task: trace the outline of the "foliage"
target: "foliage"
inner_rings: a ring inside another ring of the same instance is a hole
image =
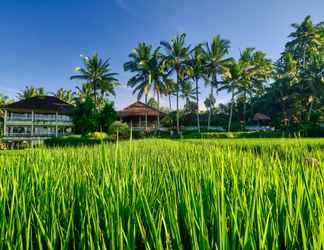
[[[148,100],[148,101],[147,105],[154,108],[158,108],[158,104],[156,100],[152,97]]]
[[[60,99],[61,100],[67,102],[65,103],[73,104],[73,94],[72,90],[65,90],[64,88],[60,88],[60,90],[59,88],[55,94],[54,92],[54,96]]]
[[[121,139],[129,138],[130,134],[130,130],[127,124],[119,121],[116,121],[110,125],[109,130],[109,134],[113,135],[115,139],[117,137]]]
[[[25,89],[17,94],[17,98],[20,100],[21,100],[37,96],[42,96],[46,95],[46,91],[42,87],[38,88],[35,88],[35,87],[31,85],[32,86],[26,86]]]
[[[110,102],[106,102],[104,108],[100,111],[99,118],[99,127],[100,127],[102,131],[108,132],[109,128],[113,122],[115,122],[117,119],[117,113],[114,108],[114,103]]]
[[[195,140],[174,141],[166,140],[152,140],[124,142],[115,145],[111,144],[89,147],[40,149],[0,153],[0,181],[1,185],[0,202],[3,206],[0,210],[0,238],[0,248],[11,246],[20,246],[24,249],[106,249],[110,248],[119,249],[265,249],[321,249],[323,245],[324,187],[323,176],[324,144],[323,140],[283,140],[269,139],[241,140]]]
[[[73,120],[75,132],[78,134],[87,135],[88,133],[96,131],[98,127],[98,124],[99,114],[96,108],[96,106],[94,100],[88,97],[84,102],[77,102],[73,113]]]
[[[84,65],[84,68],[78,67],[74,70],[79,74],[71,76],[71,80],[72,79],[80,80],[92,88],[93,96],[96,101],[98,92],[99,91],[102,97],[109,95],[115,95],[115,89],[118,84],[118,80],[114,77],[116,77],[117,73],[113,73],[110,64],[109,59],[105,60],[101,59],[98,55],[97,53],[90,57],[86,56],[82,56],[83,61]]]

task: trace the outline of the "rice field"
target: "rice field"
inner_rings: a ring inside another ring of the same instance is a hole
[[[288,139],[187,140],[179,141],[150,139],[146,140],[121,142],[117,144],[104,144],[91,147],[41,149],[0,152],[0,249],[265,249],[324,249],[324,179],[323,175],[324,139]]]

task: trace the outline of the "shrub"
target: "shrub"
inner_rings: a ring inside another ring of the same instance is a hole
[[[89,133],[88,136],[88,138],[90,138],[98,140],[103,140],[108,139],[108,134],[104,132],[92,132],[94,133]]]
[[[127,124],[119,121],[115,121],[109,128],[109,134],[110,134],[114,137],[112,138],[116,138],[118,133],[118,138],[123,139],[129,138],[130,134],[130,130]]]

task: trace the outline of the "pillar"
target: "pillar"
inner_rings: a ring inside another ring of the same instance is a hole
[[[5,110],[4,113],[4,136],[8,135],[7,134],[7,129],[6,125],[7,117],[7,110]]]
[[[56,112],[55,117],[55,136],[58,137],[58,112]]]
[[[34,136],[34,112],[32,109],[32,119],[31,132],[31,136]]]

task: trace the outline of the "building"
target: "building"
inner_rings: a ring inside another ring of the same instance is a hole
[[[63,136],[72,133],[73,124],[71,116],[73,106],[53,96],[38,96],[5,105],[2,107],[4,111],[3,126],[4,139],[10,141],[29,141],[33,142],[38,141],[42,141],[47,138],[55,136]]]
[[[118,112],[118,116],[121,121],[127,123],[130,128],[137,129],[145,129],[145,118],[147,113],[148,126],[147,124],[148,130],[152,130],[158,127],[157,126],[158,115],[160,115],[160,119],[161,119],[167,115],[163,112],[162,112],[139,101],[136,102],[130,105],[121,111]]]

